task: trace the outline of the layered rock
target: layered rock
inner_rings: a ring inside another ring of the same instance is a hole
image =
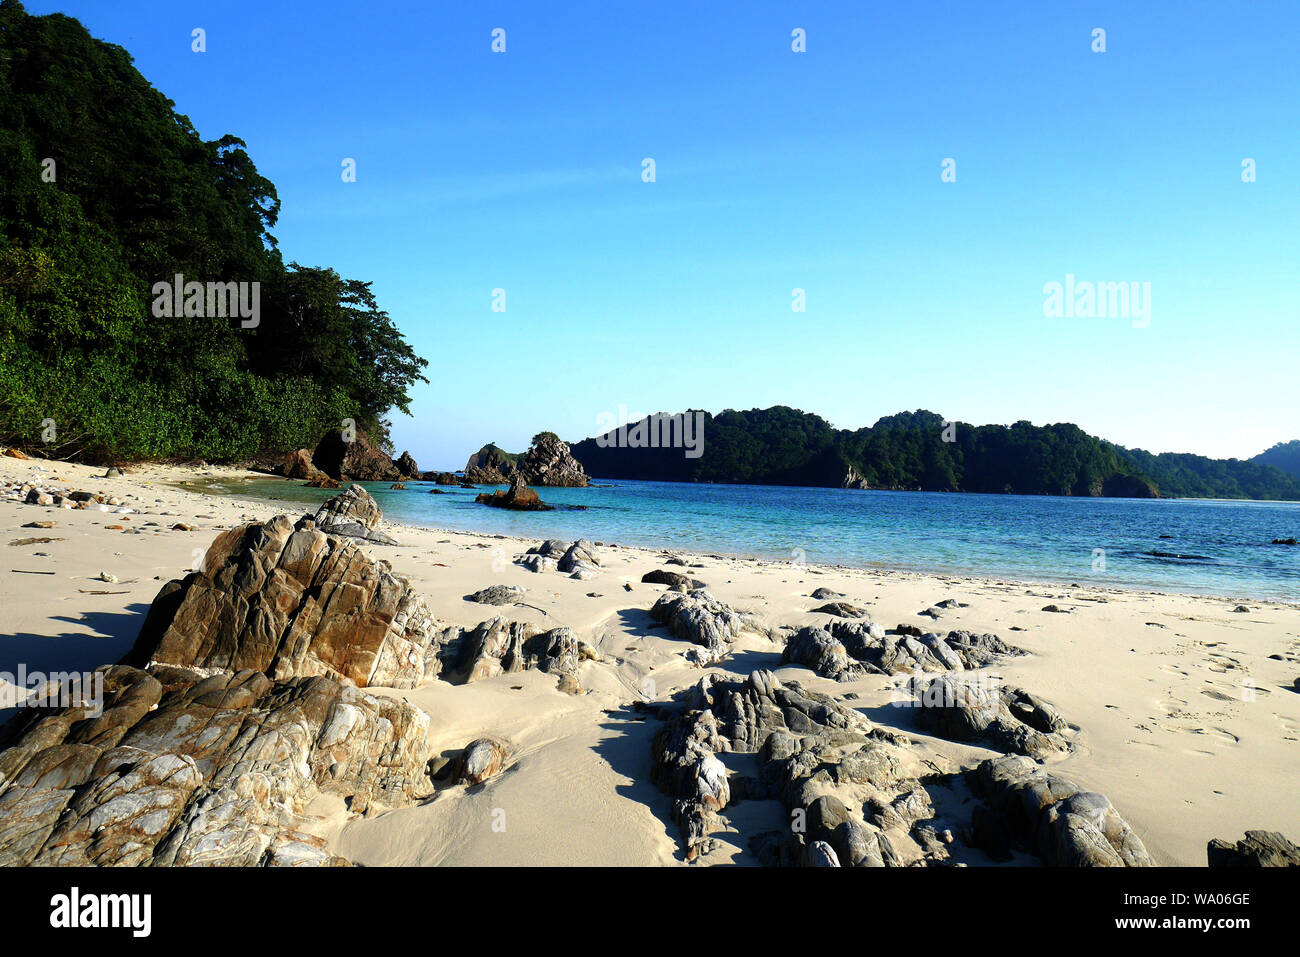
[[[355,542],[323,533],[310,518],[292,524],[287,516],[279,516],[266,523],[240,526],[221,534],[207,551],[201,570],[164,586],[152,605],[129,659],[134,664],[169,664],[206,673],[254,669],[276,679],[315,675],[346,678],[361,686],[374,684],[400,688],[413,688],[424,676],[425,657],[434,633],[434,623],[422,598],[384,562],[373,561]]]
[[[1026,756],[1010,755],[984,761],[968,776],[973,790],[985,799],[986,806],[976,808],[972,816],[972,843],[988,852],[995,860],[1007,860],[1012,849],[1032,853],[1051,866],[1155,866],[1139,837],[1103,795],[1082,790],[1078,785],[1045,769]]]
[[[323,840],[308,833],[302,811],[317,793],[344,796],[354,810],[377,803],[401,807],[432,790],[425,772],[429,718],[403,701],[370,695],[326,676],[275,681],[259,671],[222,672],[205,678],[164,666],[149,672],[122,665],[105,668],[103,713],[84,705],[57,710],[27,709],[6,726],[6,749],[0,755],[0,865],[313,865],[347,863],[327,853]]]
[[[342,430],[334,429],[324,434],[311,456],[316,467],[335,480],[376,481],[397,481],[404,477],[400,470],[380,448],[372,442],[364,431],[357,429],[351,441],[347,441]]]

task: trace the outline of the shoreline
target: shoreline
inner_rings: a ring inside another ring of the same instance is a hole
[[[759,618],[768,634],[748,636],[707,672],[734,676],[759,667],[846,701],[877,723],[903,732],[943,767],[963,768],[996,752],[934,737],[916,726],[907,710],[889,707],[897,681],[876,674],[840,683],[779,660],[788,629],[832,621],[808,595],[820,586],[843,594],[888,629],[901,622],[932,630],[995,634],[1030,654],[998,663],[989,673],[1045,698],[1076,727],[1073,752],[1049,767],[1110,798],[1160,864],[1205,866],[1205,842],[1257,828],[1300,833],[1300,806],[1291,798],[1300,743],[1300,695],[1290,689],[1300,670],[1300,631],[1293,605],[1254,601],[1249,614],[1233,613],[1231,599],[1087,586],[770,561],[675,550],[716,597]],[[498,615],[546,628],[566,626],[600,655],[581,664],[582,696],[557,692],[553,677],[535,672],[505,674],[464,686],[433,679],[411,690],[368,688],[374,694],[407,700],[430,714],[433,754],[489,733],[508,739],[522,757],[492,788],[492,800],[454,788],[423,804],[364,817],[324,798],[310,809],[332,850],[367,864],[683,864],[667,798],[648,783],[652,740],[661,723],[629,712],[648,678],[662,703],[699,681],[703,672],[682,655],[687,645],[654,628],[647,613],[665,587],[641,583],[645,572],[665,567],[663,549],[624,544],[599,546],[600,574],[582,582],[553,571],[533,573],[511,559],[541,539],[433,528],[384,520],[399,545],[362,547],[411,582],[440,622],[468,627]],[[51,540],[7,548],[9,563],[0,569],[0,598],[8,611],[2,665],[26,661],[30,670],[89,669],[118,660],[131,647],[149,605],[166,582],[184,575],[223,529],[287,512],[293,518],[309,510],[275,500],[190,491],[179,484],[211,468],[145,467],[110,480],[91,467],[0,458],[0,480],[61,476],[71,488],[114,494],[132,511],[67,509],[3,502],[0,520],[7,541]],[[755,863],[747,837],[782,820],[777,802],[752,801],[735,806],[736,833],[724,832],[704,863]],[[491,584],[517,585],[527,592],[519,604],[494,607],[465,600],[466,595]],[[493,840],[491,807],[512,808],[512,841]],[[918,614],[946,598],[959,602],[934,620]],[[40,520],[56,523],[46,532],[23,527]],[[258,474],[221,469],[229,480]],[[17,568],[55,574],[11,574]]]
[[[969,580],[991,584],[1052,588],[1074,588],[1125,595],[1152,595],[1204,599],[1229,603],[1253,603],[1300,609],[1300,595],[1293,600],[1260,597],[1254,594],[1231,594],[1094,583],[1071,578],[1027,578],[966,569],[924,568],[888,564],[862,565],[807,561],[802,566],[821,574],[862,572],[884,576]],[[734,552],[721,548],[703,552],[648,544],[610,543],[616,547],[658,554],[663,552],[687,558],[714,558],[765,565],[796,567],[792,561]],[[417,523],[385,517],[385,523],[391,527],[448,534],[473,535],[532,544],[543,539],[539,536],[530,537]],[[260,506],[272,500],[290,506],[302,504],[291,499],[242,497],[235,490],[214,493],[186,487],[194,483],[179,478],[173,484],[177,489],[195,494],[210,494],[238,501],[249,506]],[[233,470],[241,481],[255,479],[301,486],[301,481],[244,470]],[[1166,499],[1164,501],[1214,501],[1233,502],[1254,500]],[[189,466],[167,466],[173,469],[187,469]],[[687,485],[720,483],[672,483]],[[505,486],[481,486],[490,489]],[[988,494],[984,493],[951,493],[956,494]],[[350,482],[340,483],[344,489]]]

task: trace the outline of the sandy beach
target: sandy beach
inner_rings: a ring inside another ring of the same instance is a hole
[[[1212,598],[768,562],[676,553],[717,598],[758,616],[771,637],[748,632],[713,670],[740,676],[762,667],[839,698],[877,723],[915,738],[924,753],[946,767],[967,768],[995,752],[929,736],[915,727],[909,709],[890,706],[897,685],[884,675],[837,683],[797,666],[780,666],[783,628],[825,622],[809,592],[820,587],[843,593],[881,624],[991,632],[1031,653],[996,666],[999,676],[1048,700],[1077,728],[1073,751],[1053,767],[1110,798],[1159,864],[1204,866],[1210,838],[1238,838],[1248,828],[1300,834],[1300,695],[1291,690],[1300,670],[1300,617],[1295,606],[1236,598]],[[660,721],[633,708],[636,701],[663,701],[699,680],[701,671],[647,614],[665,586],[641,583],[642,574],[664,566],[664,552],[597,542],[600,571],[591,581],[528,571],[511,560],[539,541],[386,524],[399,546],[365,545],[422,593],[440,622],[469,626],[498,615],[548,628],[567,626],[600,657],[580,663],[581,695],[560,693],[553,677],[536,671],[503,674],[463,686],[435,679],[409,691],[373,687],[373,693],[403,698],[431,715],[433,753],[488,733],[508,741],[513,751],[508,770],[476,788],[446,787],[418,805],[361,817],[335,798],[320,798],[308,809],[333,852],[365,865],[673,864],[685,861],[666,797],[650,783],[651,743]],[[228,469],[142,466],[108,479],[102,468],[0,457],[0,483],[40,480],[45,486],[105,493],[122,504],[73,509],[1,502],[6,561],[0,569],[0,608],[4,608],[3,670],[86,670],[117,661],[128,651],[160,586],[192,569],[219,531],[282,512],[269,502],[189,492],[180,484],[219,476],[233,483],[252,475]],[[741,802],[727,812],[732,828],[699,863],[755,863],[747,837],[781,824],[783,809],[775,800]],[[523,587],[523,603],[496,608],[465,601],[465,595],[495,583]],[[952,598],[937,624],[917,613]]]

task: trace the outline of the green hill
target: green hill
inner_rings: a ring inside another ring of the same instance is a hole
[[[1009,426],[949,423],[939,414],[922,410],[883,417],[872,426],[854,431],[836,429],[821,417],[778,405],[769,409],[703,414],[703,455],[688,458],[681,448],[620,448],[614,432],[604,446],[595,437],[573,444],[572,452],[592,477],[837,487],[851,477],[859,488],[1126,497],[1202,497],[1300,500],[1300,481],[1269,465],[1186,454],[1159,454],[1127,449],[1088,434],[1072,423],[1037,426],[1024,420]]]
[[[61,15],[29,16],[17,0],[0,0],[0,443],[42,448],[46,454],[98,458],[200,457],[225,461],[315,444],[323,432],[348,417],[383,440],[389,410],[407,410],[407,391],[425,367],[372,297],[368,283],[345,279],[330,269],[285,265],[271,233],[281,207],[274,185],[259,174],[242,141],[231,134],[206,141],[166,97],[142,77],[123,48],[94,39],[77,20]],[[203,285],[195,315],[158,316],[156,283],[172,283],[177,275]],[[259,315],[233,317],[207,296],[207,284],[237,283]]]

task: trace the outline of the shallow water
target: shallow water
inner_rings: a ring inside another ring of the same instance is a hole
[[[1271,546],[1272,539],[1300,537],[1300,503],[1204,500],[1150,500],[874,491],[596,480],[601,487],[581,489],[545,488],[538,491],[556,511],[519,513],[474,504],[477,491],[408,481],[406,491],[389,489],[389,483],[364,483],[390,519],[423,526],[529,537],[591,540],[823,564],[893,568],[1300,602],[1300,546]],[[278,480],[252,481],[207,490],[310,504],[338,494]]]

